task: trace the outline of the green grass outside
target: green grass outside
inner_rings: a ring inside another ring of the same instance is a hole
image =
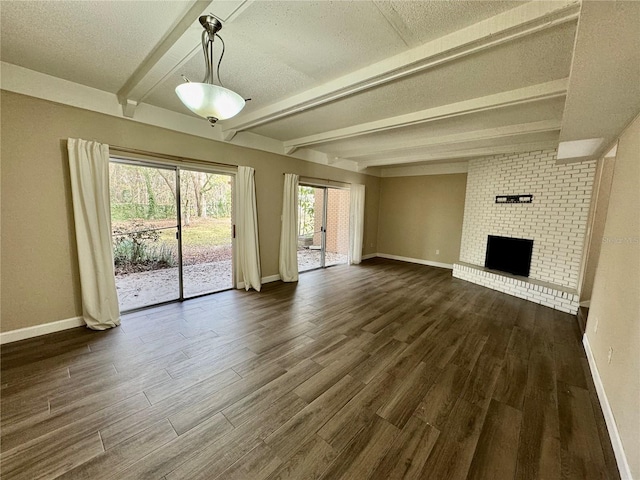
[[[190,226],[182,226],[183,244],[184,247],[202,247],[216,245],[231,245],[231,220],[228,218],[219,219],[209,218],[203,219],[201,218],[191,219]],[[166,230],[161,232],[160,241],[175,242],[175,230]]]
[[[196,217],[191,219],[189,226],[183,225],[182,229],[183,235],[183,246],[187,247],[202,247],[227,245],[231,245],[231,218],[200,218]],[[170,227],[176,224],[174,220],[136,220],[141,223],[137,229],[146,229]],[[168,229],[159,231],[160,237],[158,242],[176,245],[175,228],[166,228]],[[132,220],[127,221],[112,221],[113,227],[115,229],[121,226],[126,229],[130,228]]]

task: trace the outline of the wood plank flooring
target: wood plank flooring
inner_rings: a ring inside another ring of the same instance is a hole
[[[80,328],[2,346],[1,352],[1,472],[4,479],[64,478],[69,479],[238,479],[242,480],[311,479],[618,479],[618,473],[574,317],[453,278],[448,270],[373,258],[355,267],[342,266],[303,274],[298,284],[271,283],[260,292],[231,291],[123,316],[120,328],[98,333]]]

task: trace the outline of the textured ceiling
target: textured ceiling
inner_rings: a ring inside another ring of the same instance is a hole
[[[2,61],[18,65],[40,72],[114,93],[119,89],[156,45],[183,15],[192,3],[180,0],[147,2],[133,1],[31,1],[2,1],[0,25],[2,38],[0,53]]]
[[[564,24],[542,34],[538,34],[476,54],[472,57],[450,63],[381,87],[372,88],[341,101],[310,110],[254,129],[254,133],[283,140],[315,134],[327,129],[343,128],[350,125],[394,116],[531,85],[569,76],[572,44],[575,24]]]
[[[251,99],[241,114],[216,126],[228,141],[249,132],[281,141],[283,154],[306,149],[326,153],[327,162],[353,169],[354,161],[362,169],[375,166],[434,163],[466,159],[472,156],[558,143],[569,83],[585,88],[585,82],[571,77],[580,4],[577,0],[520,2],[500,1],[244,1],[61,1],[27,2],[2,0],[0,60],[116,94],[129,104],[146,103],[191,116],[173,92],[184,74],[193,81],[201,81],[204,73],[197,16],[210,11],[222,18],[226,53],[219,72],[224,85]],[[576,106],[584,104],[584,96],[578,96]],[[637,80],[637,72],[632,71],[630,81]],[[632,26],[625,35],[640,31]]]
[[[472,24],[511,9],[521,4],[523,2],[505,1],[392,1],[382,0],[375,3],[388,20],[396,29],[400,35],[415,44],[424,43],[438,38]]]
[[[407,47],[372,2],[322,1],[318,2],[302,1],[256,2],[224,30],[224,38],[230,43],[234,42],[252,51],[256,51],[271,58],[277,64],[287,66],[315,80],[316,84],[326,81],[402,51]]]

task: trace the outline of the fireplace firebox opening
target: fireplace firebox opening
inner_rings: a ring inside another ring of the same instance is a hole
[[[533,240],[489,235],[488,237],[485,263],[485,267],[491,269],[526,277],[529,277],[533,246]]]

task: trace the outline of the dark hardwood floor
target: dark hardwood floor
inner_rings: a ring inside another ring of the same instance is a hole
[[[604,421],[588,368],[575,317],[453,278],[447,270],[374,258],[356,267],[343,266],[305,273],[298,284],[268,283],[261,293],[233,291],[123,316],[121,327],[100,333],[80,328],[2,346],[1,435],[1,478],[140,479],[402,479],[619,479]]]

